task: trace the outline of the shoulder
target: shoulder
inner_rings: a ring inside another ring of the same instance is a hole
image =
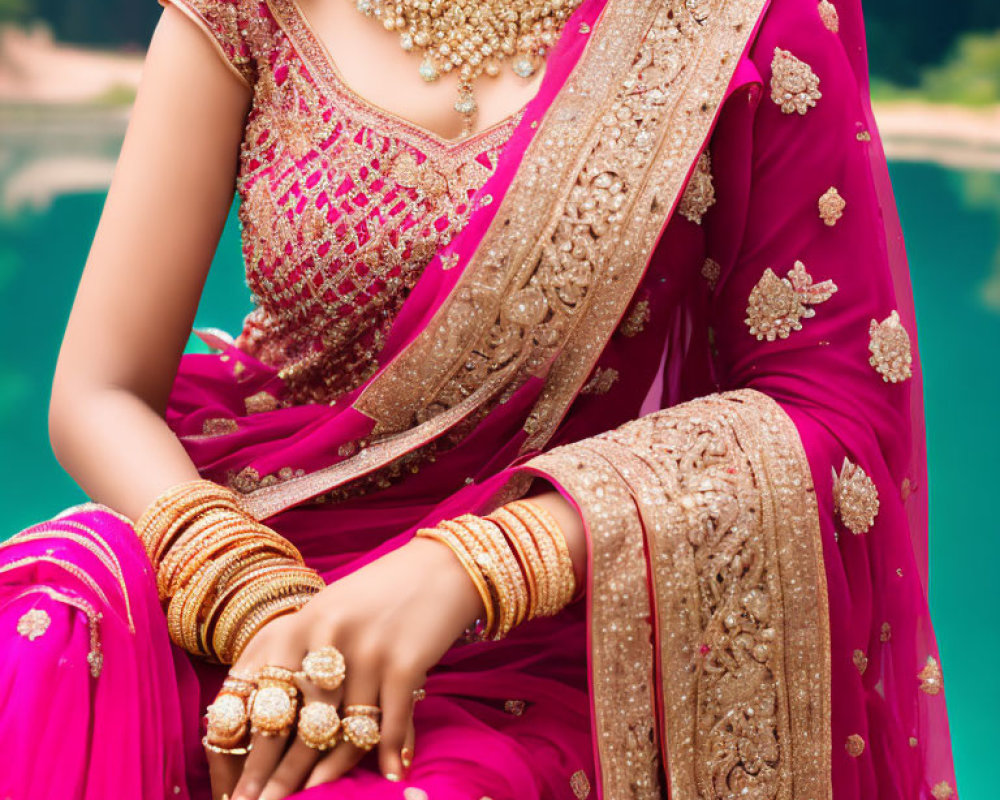
[[[254,53],[251,44],[253,37],[248,35],[259,4],[254,0],[156,0],[163,6],[173,5],[193,21],[210,37],[223,59],[242,82],[249,86],[253,85],[256,73]]]

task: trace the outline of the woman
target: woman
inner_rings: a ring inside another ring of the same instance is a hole
[[[59,459],[95,501],[24,531],[3,549],[3,744],[12,759],[0,793],[10,797],[457,798],[954,798],[955,791],[940,670],[927,608],[926,507],[921,398],[908,274],[882,151],[870,111],[860,2],[851,0],[575,0],[464,5],[302,0],[164,0],[122,156],[66,335],[52,394],[52,438]],[[213,355],[180,355],[235,180],[248,278],[256,303],[238,338],[200,330]],[[253,559],[268,547],[294,588],[219,639],[229,586],[213,553],[226,552],[228,575],[250,567],[202,536],[215,512]],[[183,594],[205,577],[211,610]],[[173,557],[183,540],[192,569]]]

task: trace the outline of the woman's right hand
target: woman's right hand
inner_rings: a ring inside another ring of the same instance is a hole
[[[343,708],[349,705],[375,705],[382,709],[378,762],[381,773],[390,780],[404,777],[415,745],[412,718],[415,691],[422,687],[427,673],[483,611],[481,598],[461,563],[444,544],[424,538],[417,538],[325,588],[301,610],[273,621],[255,636],[232,669],[238,675],[253,675],[263,666],[277,666],[298,672],[307,652],[331,645],[342,651],[346,664],[346,680],[336,691],[326,691],[301,680],[302,702],[319,701]],[[277,738],[254,734],[252,751],[245,760],[209,752],[214,798],[229,794],[233,800],[279,800],[301,789],[335,781],[358,763],[365,752],[343,740],[325,754],[310,748],[292,733]]]

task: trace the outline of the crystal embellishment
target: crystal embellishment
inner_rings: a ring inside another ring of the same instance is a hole
[[[818,203],[819,215],[825,224],[830,227],[835,226],[843,216],[847,204],[836,187],[831,186],[819,199]]]
[[[834,485],[833,494],[834,506],[844,525],[854,534],[862,534],[870,530],[879,511],[879,495],[875,483],[860,466],[845,458],[840,473],[832,469]]]
[[[869,348],[871,355],[869,362],[882,377],[885,382],[897,383],[912,377],[912,355],[909,335],[902,325],[897,311],[893,310],[889,316],[881,322],[873,319],[870,324],[869,333]]]
[[[821,0],[818,7],[820,17],[826,27],[835,34],[839,32],[840,25],[838,12],[835,5],[829,0]]]
[[[17,633],[31,642],[45,634],[51,623],[51,619],[48,613],[44,609],[34,608],[24,613],[17,622]]]
[[[769,267],[751,292],[745,321],[751,333],[759,340],[773,341],[778,338],[787,338],[792,331],[801,330],[802,326],[801,320],[815,315],[815,311],[811,306],[827,301],[837,290],[836,284],[829,280],[814,284],[803,263],[797,260],[786,278],[779,278]]]
[[[803,116],[810,108],[815,107],[822,94],[819,89],[820,80],[809,65],[786,50],[775,48],[772,64],[771,98],[785,114],[798,113]]]
[[[697,162],[696,167],[681,199],[678,209],[679,213],[694,224],[701,224],[703,217],[716,201],[711,158],[707,151],[702,153]]]
[[[941,669],[936,659],[932,656],[928,656],[925,666],[921,669],[917,676],[920,681],[919,689],[923,692],[929,695],[938,695],[942,690],[943,686]]]
[[[531,77],[535,71],[535,66],[527,56],[519,56],[512,61],[512,70],[520,77],[526,79]]]

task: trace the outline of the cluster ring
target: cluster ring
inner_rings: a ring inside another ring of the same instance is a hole
[[[372,750],[381,740],[380,726],[377,717],[366,714],[355,714],[347,713],[342,720],[343,739],[364,752]]]
[[[206,739],[207,743],[215,747],[226,749],[233,748],[243,740],[247,732],[248,712],[245,698],[228,690],[224,689],[207,709],[207,728]]]
[[[341,652],[335,647],[329,645],[308,652],[302,662],[302,669],[301,674],[320,689],[331,691],[338,689],[342,684],[346,675],[346,667],[345,660]]]
[[[299,712],[297,731],[298,738],[310,748],[320,751],[328,750],[334,747],[338,741],[337,736],[341,728],[341,721],[334,705],[322,702],[314,701],[305,704]]]

